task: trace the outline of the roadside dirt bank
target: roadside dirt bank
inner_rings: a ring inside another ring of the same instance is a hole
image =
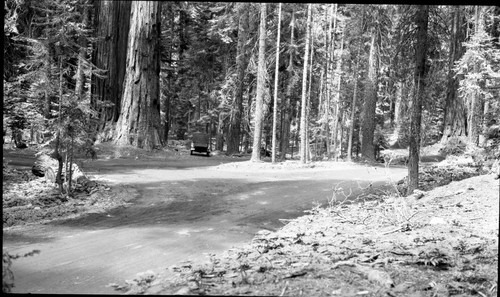
[[[317,207],[309,214],[293,220],[275,232],[265,230],[259,231],[250,244],[211,256],[209,263],[186,262],[171,266],[160,274],[144,272],[124,286],[118,288],[131,293],[168,294],[247,295],[303,296],[497,296],[498,278],[499,181],[494,179],[493,175],[482,175],[456,182],[407,198],[388,198],[384,201],[369,201],[352,204],[338,203],[326,208]]]

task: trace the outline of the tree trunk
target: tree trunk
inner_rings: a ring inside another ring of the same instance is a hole
[[[71,191],[72,187],[73,169],[74,165],[73,167],[74,159],[73,161],[74,151],[74,136],[72,133],[71,138],[70,147],[67,153],[67,158],[69,153],[69,174],[67,175],[68,177],[68,187],[67,194],[69,195]]]
[[[404,121],[408,120],[407,114],[409,110],[409,103],[407,99],[408,95],[408,86],[403,82],[398,82],[396,89],[395,115],[394,122],[395,120],[395,128],[393,134],[391,138],[391,146],[394,148],[406,148],[408,144],[408,140],[402,136],[403,124]]]
[[[482,131],[486,132],[488,128],[488,114],[490,109],[490,105],[489,101],[485,100],[484,103],[482,118]],[[480,137],[479,144],[483,147],[485,147],[487,144],[488,138],[485,134],[481,134]]]
[[[308,4],[307,16],[306,33],[306,41],[304,57],[303,75],[302,86],[301,114],[300,133],[301,142],[300,149],[300,157],[301,163],[306,163],[307,157],[307,151],[308,141],[306,132],[308,127],[307,122],[306,116],[307,100],[306,96],[307,94],[307,69],[309,49],[310,45],[311,25],[311,4]]]
[[[325,105],[326,103],[325,112],[325,139],[328,159],[331,157],[331,148],[330,125],[330,108],[331,99],[333,92],[333,83],[334,73],[333,68],[335,45],[336,24],[337,12],[338,7],[337,4],[331,4],[334,8],[334,12],[331,16],[328,36],[332,38],[329,43],[328,57],[327,64],[327,79],[326,90],[327,88],[326,96]],[[332,20],[333,22],[333,28],[332,25]],[[333,29],[333,35],[332,32],[332,27]]]
[[[465,41],[465,34],[463,26],[463,15],[461,14],[462,8],[456,5],[453,9],[451,34],[450,43],[450,50],[447,83],[447,91],[445,103],[443,132],[441,142],[445,144],[450,137],[466,136],[466,113],[463,99],[458,96],[458,90],[460,78],[455,76],[456,74],[453,69],[455,62],[459,60],[464,54],[464,48],[461,43]]]
[[[354,119],[356,108],[357,99],[358,79],[359,61],[360,57],[359,56],[361,48],[361,41],[358,45],[355,67],[354,72],[354,85],[353,96],[351,112],[350,119],[350,123],[348,140],[347,157],[347,161],[352,161],[352,145],[354,134]]]
[[[78,43],[80,47],[78,57],[78,64],[76,76],[75,93],[79,100],[83,101],[83,96],[84,94],[83,89],[85,80],[84,69],[84,65],[86,58],[86,52],[87,48],[86,39],[83,33],[79,38]],[[84,3],[84,9],[82,17],[83,19],[83,25],[86,29],[88,25],[88,11],[87,0]]]
[[[222,152],[224,148],[224,120],[223,115],[225,114],[221,112],[220,111],[217,125],[216,144],[216,150]]]
[[[238,153],[240,145],[241,124],[243,111],[243,96],[245,71],[248,61],[248,50],[246,46],[248,37],[249,17],[249,4],[245,3],[238,3],[238,12],[239,18],[237,52],[236,60],[237,68],[236,72],[237,74],[237,84],[235,92],[234,103],[231,109],[230,125],[229,126],[227,144],[227,153],[230,154]]]
[[[373,142],[375,126],[375,113],[377,100],[378,82],[379,56],[379,35],[376,28],[372,28],[372,33],[368,67],[369,67],[367,81],[365,87],[365,97],[362,114],[362,124],[361,128],[362,132],[361,147],[361,153],[363,157],[371,160],[375,159]]]
[[[255,109],[255,125],[253,141],[253,148],[252,152],[251,161],[255,162],[260,160],[260,150],[262,131],[263,109],[263,100],[265,84],[265,73],[266,69],[265,60],[265,52],[266,30],[266,3],[261,3],[261,14],[259,36],[259,48],[258,61],[257,84],[256,104]]]
[[[162,145],[161,132],[159,97],[160,47],[160,3],[155,1],[138,1],[132,3],[132,11],[128,45],[129,51],[127,57],[127,73],[124,87],[122,111],[117,123],[115,143],[119,145],[130,145],[151,150]]]
[[[290,99],[291,95],[291,86],[294,86],[295,73],[293,65],[294,58],[293,51],[290,51],[289,64],[287,69],[288,75],[288,89],[282,105],[282,116],[283,120],[282,122],[281,141],[280,143],[281,161],[284,161],[286,159],[286,155],[288,151],[290,140],[290,126],[292,110],[291,105]],[[292,49],[294,46],[294,37],[295,17],[294,10],[292,10],[291,17],[290,25],[291,29],[290,46]]]
[[[59,190],[59,194],[63,194],[63,185],[62,176],[63,164],[63,160],[62,156],[60,152],[61,148],[61,140],[62,118],[62,111],[63,89],[63,80],[62,59],[62,55],[59,58],[59,106],[58,121],[56,138],[55,143],[55,148],[52,157],[58,161],[58,169],[56,175],[56,182],[58,185]]]
[[[309,73],[309,77],[307,95],[308,100],[305,102],[307,102],[306,111],[306,121],[308,121],[311,107],[311,93],[313,78],[313,68],[314,46],[314,36],[312,31],[311,29],[310,38],[310,52]],[[307,123],[306,136],[307,142],[306,151],[307,149],[306,156],[306,162],[310,161],[311,159],[311,154],[309,141],[310,139],[310,131],[309,126]],[[311,19],[313,18],[312,14],[312,10],[311,13]]]
[[[481,114],[482,98],[478,91],[472,93],[468,107],[469,107],[468,114],[467,124],[468,130],[468,139],[470,144],[479,145],[479,138],[481,123]],[[482,26],[480,19],[481,12],[482,8],[476,5],[475,10],[475,34],[478,34],[480,29],[479,27]],[[479,73],[479,65],[475,63],[473,73]]]
[[[168,144],[169,133],[173,123],[172,110],[172,104],[174,93],[172,90],[173,86],[173,73],[161,73],[164,75],[160,81],[161,94],[165,96],[161,101],[161,107],[163,111],[165,116],[164,123],[164,140],[165,144]],[[169,27],[170,36],[167,48],[168,50],[168,57],[169,65],[172,69],[174,67],[173,58],[173,54],[175,50],[174,46],[175,32],[175,14],[173,10],[173,2],[168,2],[162,5],[167,5],[167,20]]]
[[[396,101],[397,101],[396,94],[396,89],[395,85],[397,82],[397,70],[399,66],[399,62],[398,55],[394,58],[394,63],[389,66],[390,67],[389,72],[388,91],[389,95],[390,107],[389,113],[390,125],[391,128],[395,127]]]
[[[277,114],[278,90],[279,68],[279,58],[280,44],[281,22],[281,8],[282,4],[279,2],[278,13],[278,28],[277,37],[276,50],[275,73],[274,98],[273,113],[273,117],[272,140],[272,163],[276,163],[276,142],[277,118]]]
[[[414,74],[415,84],[411,114],[410,125],[410,141],[409,150],[408,173],[408,184],[407,195],[410,195],[418,187],[419,173],[419,162],[421,126],[422,105],[425,87],[425,70],[427,43],[427,35],[429,12],[429,6],[419,6],[416,19],[417,31],[417,36],[415,60],[415,72]]]
[[[98,138],[101,141],[108,141],[112,135],[107,132],[118,119],[120,114],[123,91],[123,85],[126,69],[127,46],[130,23],[131,1],[115,1],[106,0],[102,1],[95,1],[96,9],[96,22],[97,42],[94,48],[93,61],[97,68],[105,70],[106,72],[105,77],[93,75],[92,92],[94,99],[92,99],[93,107],[99,111],[100,125],[99,130],[100,134]],[[102,106],[102,103],[111,103],[111,106]]]
[[[338,78],[336,91],[335,102],[335,113],[333,130],[333,156],[335,160],[338,160],[338,148],[339,144],[338,135],[338,127],[340,115],[340,102],[341,80],[342,76],[341,74],[342,60],[342,56],[344,37],[345,27],[342,32],[341,41],[341,45],[339,57],[337,63],[337,68]],[[342,139],[342,134],[340,134],[340,138]]]

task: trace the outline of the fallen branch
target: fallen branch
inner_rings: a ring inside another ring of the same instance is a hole
[[[393,251],[389,251],[392,253],[396,255],[403,256],[417,256],[416,254],[409,252],[403,251],[405,252]]]

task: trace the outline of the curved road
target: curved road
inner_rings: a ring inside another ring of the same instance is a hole
[[[234,168],[217,169],[216,164],[239,161],[220,157],[191,156],[182,160],[97,160],[88,170],[116,185],[125,185],[134,189],[137,196],[129,207],[120,207],[104,213],[87,214],[79,218],[41,225],[3,230],[3,245],[11,254],[28,252],[37,248],[42,252],[32,257],[20,258],[13,261],[16,293],[29,293],[112,294],[117,292],[105,285],[112,283],[123,284],[126,279],[131,280],[140,272],[151,270],[157,272],[185,260],[208,261],[207,254],[221,252],[231,247],[248,243],[257,231],[263,229],[274,230],[281,227],[287,220],[302,215],[316,203],[327,204],[332,197],[332,190],[337,184],[347,191],[353,189],[352,198],[360,194],[359,188],[369,184],[382,185],[391,177],[395,180],[402,178],[407,172],[405,168],[392,168],[387,172],[382,168],[367,167],[340,163],[336,169],[315,168],[287,170],[264,170],[252,171]],[[375,186],[365,193],[378,191],[379,187]]]

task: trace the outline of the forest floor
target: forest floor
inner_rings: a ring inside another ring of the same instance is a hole
[[[2,200],[3,228],[31,224],[45,223],[60,219],[74,218],[86,213],[102,213],[110,209],[126,204],[131,197],[123,194],[127,192],[126,187],[111,187],[104,182],[91,177],[91,182],[85,185],[76,185],[73,195],[69,197],[59,194],[59,190],[50,182],[44,178],[37,177],[31,173],[31,166],[21,167],[9,164],[4,157],[2,181]],[[33,156],[35,152],[31,149],[18,150],[4,149],[3,154],[15,154],[32,165],[34,160]]]
[[[314,207],[307,215],[291,220],[282,228],[274,232],[264,230],[257,233],[251,243],[210,257],[210,262],[196,263],[186,261],[170,267],[159,274],[144,272],[122,286],[115,285],[116,290],[129,293],[160,294],[253,295],[296,296],[470,296],[496,296],[498,280],[498,250],[499,182],[494,176],[468,166],[457,166],[457,159],[450,158],[441,162],[441,166],[423,165],[421,189],[425,189],[407,198],[395,194],[362,201],[344,201],[342,189],[336,188],[337,201],[326,207]],[[3,220],[6,227],[67,218],[90,212],[100,212],[128,203],[127,188],[110,186],[97,178],[91,186],[80,189],[74,197],[61,200],[51,185],[42,178],[35,178],[30,171],[15,168],[3,163]],[[251,170],[279,170],[300,167],[321,167],[330,165],[322,161],[304,165],[292,161],[275,165],[265,162],[254,163],[248,162],[219,164],[220,169]],[[123,149],[118,151],[110,148],[100,147],[99,158],[155,158],[153,154]],[[164,153],[170,158],[188,158],[180,145]],[[27,150],[18,154],[30,154]]]

